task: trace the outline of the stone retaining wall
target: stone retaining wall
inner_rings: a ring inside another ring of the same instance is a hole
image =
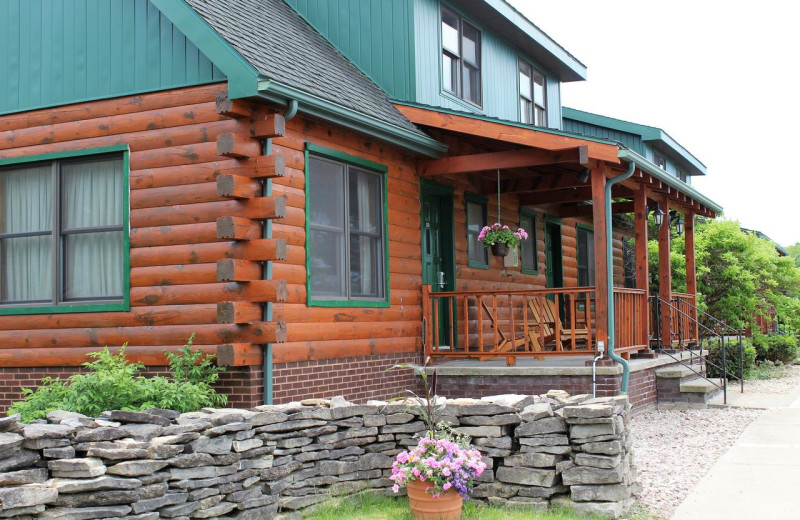
[[[52,412],[46,422],[23,425],[14,417],[0,419],[0,518],[59,520],[85,520],[120,518],[142,520],[236,519],[240,520],[299,519],[304,509],[336,496],[372,488],[389,493],[391,468],[396,454],[417,442],[414,436],[425,430],[422,422],[402,405],[374,402],[356,406],[339,397],[328,401],[317,400],[245,410],[227,409],[180,414],[162,409],[145,412],[111,411],[96,419],[68,412]],[[568,505],[581,512],[594,512],[617,518],[627,510],[637,489],[629,429],[627,397],[589,399],[585,394],[571,397],[561,390],[538,396],[511,395],[448,401],[444,417],[460,432],[470,436],[490,468],[481,476],[473,494],[476,499],[510,505],[543,508],[552,503]]]

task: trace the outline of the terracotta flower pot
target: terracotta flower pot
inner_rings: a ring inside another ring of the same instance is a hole
[[[443,492],[439,497],[435,497],[426,490],[430,483],[414,480],[407,483],[407,490],[409,503],[413,518],[420,520],[456,520],[460,518],[462,509],[463,501],[462,497],[453,489]]]
[[[503,257],[507,256],[509,252],[508,244],[497,242],[499,243],[492,244],[491,248],[493,256]]]

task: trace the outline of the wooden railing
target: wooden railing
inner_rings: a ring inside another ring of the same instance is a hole
[[[673,292],[671,295],[671,301],[672,305],[670,322],[672,342],[682,346],[697,342],[698,334],[696,304],[696,297],[692,294]]]
[[[615,324],[614,329],[616,350],[621,352],[628,351],[640,350],[649,348],[649,323],[649,314],[646,290],[622,288],[614,288],[614,294]]]
[[[425,355],[435,358],[475,358],[484,359],[505,357],[508,365],[514,365],[517,357],[533,357],[541,359],[550,356],[591,355],[596,351],[596,305],[594,287],[565,288],[516,291],[466,291],[432,292],[430,286],[423,286],[423,302]],[[624,351],[647,348],[647,303],[643,291],[621,289],[615,290],[616,322],[616,345]]]

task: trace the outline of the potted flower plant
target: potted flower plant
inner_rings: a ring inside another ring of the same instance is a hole
[[[466,437],[455,434],[446,423],[440,420],[441,414],[445,407],[445,400],[435,395],[436,375],[434,370],[430,384],[424,366],[405,364],[393,366],[389,369],[410,368],[422,379],[425,396],[421,397],[410,391],[409,409],[421,417],[427,428],[416,447],[398,454],[392,468],[393,492],[398,493],[401,486],[406,486],[412,515],[417,520],[451,520],[460,518],[463,501],[473,489],[474,479],[481,475],[487,466],[482,462],[480,452],[469,448]]]
[[[493,255],[503,257],[507,255],[510,248],[516,247],[520,241],[528,238],[528,234],[522,227],[513,232],[507,225],[503,225],[497,222],[489,226],[483,227],[477,238],[486,247],[491,247]]]

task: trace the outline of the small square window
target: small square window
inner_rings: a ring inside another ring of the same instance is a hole
[[[653,158],[653,163],[658,167],[666,171],[667,165],[666,159],[662,156],[656,153],[654,153]]]

